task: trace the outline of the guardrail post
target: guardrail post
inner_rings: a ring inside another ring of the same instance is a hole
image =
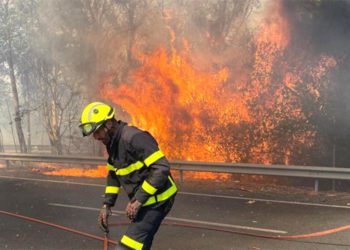
[[[180,183],[183,183],[184,181],[183,175],[183,171],[181,170],[179,170],[180,178]]]
[[[319,180],[317,179],[315,179],[314,186],[314,191],[317,192],[319,191]]]
[[[336,188],[336,184],[335,180],[332,180],[332,191],[335,192]]]

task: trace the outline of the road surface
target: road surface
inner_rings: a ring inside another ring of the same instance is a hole
[[[195,249],[211,250],[216,249],[288,250],[303,249],[327,250],[332,249],[350,249],[350,230],[344,230],[337,232],[329,231],[319,237],[308,237],[297,239],[273,239],[261,237],[266,235],[270,236],[305,235],[343,227],[350,225],[350,210],[349,201],[343,200],[336,202],[317,202],[317,194],[310,197],[296,197],[291,194],[266,195],[258,192],[245,192],[241,190],[227,189],[221,190],[209,185],[184,185],[178,184],[179,190],[174,207],[167,218],[166,224],[162,225],[154,241],[153,248],[157,250],[170,249],[176,250]],[[0,168],[0,210],[35,218],[78,230],[97,236],[104,237],[97,225],[97,216],[101,203],[104,190],[104,178],[87,178],[46,176],[39,173],[33,173],[24,169],[14,168]],[[0,213],[0,249],[104,249],[102,241],[75,234],[45,225],[28,221]],[[113,209],[112,224],[123,224],[111,227],[110,239],[116,241],[121,237],[126,228],[127,219],[124,212],[127,201],[126,197],[122,191],[116,205]],[[115,249],[111,244],[109,249]],[[224,231],[212,230],[219,229]]]

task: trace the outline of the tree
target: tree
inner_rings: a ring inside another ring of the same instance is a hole
[[[8,72],[12,89],[13,101],[15,116],[14,118],[16,127],[17,134],[20,146],[20,151],[23,153],[27,152],[27,148],[23,131],[22,126],[22,115],[20,105],[17,82],[16,71],[16,64],[20,61],[18,60],[21,55],[26,49],[26,45],[22,36],[21,32],[23,28],[20,13],[16,13],[14,2],[9,0],[0,2],[0,30],[1,38],[0,36],[1,50],[2,57],[1,62],[6,64],[7,69],[8,67]]]

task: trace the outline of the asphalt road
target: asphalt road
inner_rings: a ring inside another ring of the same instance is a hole
[[[197,227],[162,225],[154,241],[153,249],[244,249],[265,250],[325,249],[350,249],[350,231],[346,230],[317,237],[307,237],[299,239],[272,239],[259,237],[265,235],[303,235],[318,232],[350,225],[350,208],[345,200],[337,204],[308,201],[308,197],[301,197],[298,201],[294,196],[286,194],[266,197],[266,195],[258,193],[241,193],[236,191],[212,189],[210,185],[196,189],[195,185],[190,187],[178,184],[179,190],[175,204],[168,217],[168,223],[189,224]],[[2,169],[0,171],[0,210],[36,218],[68,227],[101,237],[104,237],[97,225],[97,216],[102,200],[101,196],[104,191],[104,179],[54,177],[30,173],[22,169]],[[103,242],[47,226],[6,215],[0,213],[0,249],[103,249]],[[128,221],[123,213],[127,201],[126,196],[122,192],[114,209],[114,215],[110,222],[114,224]],[[126,229],[125,225],[111,227],[110,239],[117,241]],[[235,232],[234,233],[215,231],[213,227]],[[115,249],[111,245],[109,249]]]

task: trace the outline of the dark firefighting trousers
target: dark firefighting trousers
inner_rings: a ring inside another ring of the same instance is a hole
[[[122,236],[121,242],[117,245],[116,250],[127,250],[131,249],[140,250],[150,250],[154,236],[158,230],[163,220],[172,208],[174,202],[175,196],[174,196],[165,201],[162,205],[157,204],[149,206],[142,207],[138,213],[134,222],[130,224],[124,236]]]

